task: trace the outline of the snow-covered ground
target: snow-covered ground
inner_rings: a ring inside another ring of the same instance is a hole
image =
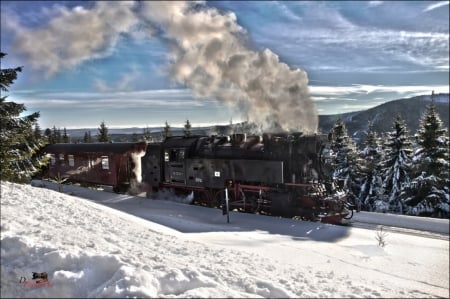
[[[1,182],[1,297],[245,297],[421,297],[449,297],[449,239],[427,238],[393,232],[384,237],[385,247],[378,246],[377,230],[350,227],[231,212],[229,224],[220,210],[188,205],[175,201],[171,194],[162,194],[167,200],[157,200],[71,186],[63,186],[63,193],[57,192],[54,183],[35,181],[33,186]],[[19,277],[24,276],[31,281],[31,272],[48,272],[52,287],[25,287],[19,283]],[[408,217],[379,214],[381,219],[394,219],[410,227],[426,222],[425,218]],[[370,223],[378,214],[359,213],[354,217],[359,220],[368,219]],[[449,225],[448,219],[428,219],[441,229]]]

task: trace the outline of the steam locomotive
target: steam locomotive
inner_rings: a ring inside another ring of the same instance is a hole
[[[151,197],[162,189],[168,188],[184,194],[194,194],[192,203],[221,208],[226,201],[231,210],[321,221],[331,223],[340,223],[342,219],[350,219],[353,213],[345,194],[335,189],[332,180],[332,158],[328,140],[326,135],[278,134],[265,133],[261,136],[248,136],[244,134],[235,134],[228,136],[197,136],[185,137],[181,136],[169,137],[159,143],[133,143],[57,144],[48,145],[43,151],[50,156],[50,164],[47,170],[47,177],[61,176],[73,182],[112,185],[116,192],[146,192],[147,197]]]

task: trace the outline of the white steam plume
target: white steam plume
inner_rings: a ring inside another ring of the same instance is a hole
[[[191,2],[143,2],[142,14],[151,22],[157,25],[165,33],[165,37],[174,42],[174,51],[172,72],[175,79],[191,88],[196,96],[203,97],[214,97],[230,105],[238,105],[240,110],[249,121],[258,124],[262,130],[274,130],[279,129],[305,132],[310,133],[316,132],[318,123],[317,111],[309,95],[307,74],[301,69],[290,69],[288,65],[279,61],[278,56],[267,49],[262,52],[253,51],[246,46],[244,38],[245,30],[236,23],[236,16],[232,13],[222,13],[214,8],[210,8]]]
[[[138,4],[134,2],[98,2],[92,9],[76,8],[71,10],[65,9],[44,28],[33,30],[19,28],[16,44],[20,51],[26,54],[33,67],[47,70],[47,74],[53,74],[61,68],[75,66],[86,60],[105,55],[118,38],[121,33],[133,33],[136,28],[140,26],[142,32],[153,33],[156,26],[163,38],[171,43],[173,52],[171,70],[174,79],[190,88],[197,97],[214,98],[236,108],[248,122],[257,124],[262,131],[301,131],[305,133],[317,132],[318,120],[316,108],[309,95],[307,73],[300,69],[291,69],[287,64],[280,62],[278,56],[267,49],[261,52],[254,51],[247,46],[245,30],[237,23],[235,14],[230,12],[224,13],[201,2],[143,1]]]

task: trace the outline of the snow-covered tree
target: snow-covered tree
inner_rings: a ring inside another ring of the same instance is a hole
[[[43,164],[44,160],[35,155],[43,145],[42,140],[37,140],[35,134],[34,129],[37,124],[37,120],[40,116],[39,111],[25,116],[20,116],[26,109],[25,105],[6,101],[7,95],[0,98],[0,179],[15,182],[26,182],[38,171]],[[8,92],[8,88],[17,78],[17,73],[22,71],[21,67],[0,70],[0,90],[4,92]],[[7,55],[0,52],[0,59]]]
[[[408,208],[407,213],[415,215],[426,215],[440,217],[448,217],[450,211],[449,206],[449,140],[446,129],[442,127],[442,122],[436,110],[432,99],[420,121],[420,124],[416,136],[417,148],[413,155],[413,177],[410,184],[404,190],[401,195]]]
[[[349,136],[345,124],[341,118],[339,118],[329,133],[329,138],[331,142],[331,150],[333,151],[334,161],[333,160],[334,169],[333,178],[338,188],[342,189],[344,191],[351,197],[355,204],[359,206],[359,203],[354,200],[356,200],[356,196],[359,192],[358,169],[357,162],[356,145]]]
[[[34,133],[33,138],[34,136],[34,141],[40,141],[42,138],[42,132],[40,127],[38,123],[36,123],[34,127]]]
[[[382,158],[382,153],[378,143],[377,135],[373,128],[373,124],[369,123],[364,149],[361,151],[360,155],[362,159],[360,164],[360,177],[362,181],[360,192],[358,197],[362,204],[365,210],[374,211],[387,211],[389,207],[383,195],[381,172],[380,162]]]
[[[391,210],[397,211],[402,215],[404,212],[404,204],[399,197],[402,187],[410,183],[410,178],[409,174],[410,170],[411,156],[412,151],[410,137],[405,122],[398,114],[394,120],[393,129],[388,135],[384,143],[385,149],[385,157],[382,163],[382,171],[384,179],[383,184],[383,188],[387,197],[389,204]]]
[[[100,142],[108,142],[110,141],[110,137],[108,133],[108,129],[103,120],[98,129],[99,133],[98,132],[97,140]]]

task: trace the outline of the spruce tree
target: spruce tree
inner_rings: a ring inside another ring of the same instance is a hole
[[[108,142],[110,141],[110,137],[108,133],[108,128],[106,126],[104,121],[101,122],[99,129],[98,127],[99,133],[97,137],[97,140],[100,142]]]
[[[52,134],[51,143],[62,143],[62,138],[61,131],[58,127],[58,130],[55,125],[54,125],[52,129]]]
[[[62,140],[63,143],[70,143],[70,138],[65,127],[64,127],[63,131]]]
[[[45,132],[44,130],[44,135],[46,139],[47,143],[52,144],[56,142],[53,142],[52,134],[52,130],[50,128],[46,128]]]
[[[186,120],[186,122],[184,126],[184,136],[187,137],[191,136],[191,125],[189,121],[190,120]]]
[[[389,132],[387,139],[384,143],[385,148],[386,146],[385,158],[382,164],[382,171],[384,179],[383,183],[383,187],[389,203],[390,209],[398,212],[403,215],[404,211],[404,203],[400,200],[399,196],[403,186],[408,185],[410,181],[410,168],[411,158],[410,158],[412,151],[410,137],[405,122],[398,114],[394,120],[393,131]]]
[[[369,123],[364,149],[362,150],[360,155],[362,159],[360,166],[362,183],[360,192],[359,199],[362,203],[364,209],[370,211],[382,211],[384,212],[388,210],[388,206],[383,196],[381,172],[380,162],[382,158],[382,154],[378,144],[377,135],[373,128],[373,124]]]
[[[168,137],[172,136],[171,130],[170,126],[166,120],[164,129],[163,134],[163,140],[167,138]]]
[[[34,128],[40,115],[39,111],[25,116],[20,116],[26,109],[25,105],[6,101],[7,96],[0,97],[0,178],[0,179],[15,182],[26,182],[43,166],[45,159],[39,158],[36,154],[43,145],[42,140],[36,140],[35,135]],[[22,67],[10,69],[1,69],[0,74],[0,90],[4,92],[8,92],[8,88],[17,78],[17,73],[22,72]],[[0,59],[7,55],[0,52]]]
[[[92,143],[91,131],[90,133],[90,131],[86,131],[84,134],[83,141],[85,143]]]
[[[440,217],[448,217],[450,211],[449,206],[449,139],[445,128],[442,127],[442,122],[436,110],[432,99],[421,119],[419,127],[416,135],[417,147],[412,159],[413,163],[413,177],[410,184],[401,194],[408,208],[407,213],[415,215],[422,215]]]
[[[346,192],[351,201],[358,206],[360,206],[356,196],[359,192],[360,184],[358,180],[358,169],[356,152],[356,148],[355,144],[349,136],[345,125],[342,119],[339,118],[330,132],[329,136],[331,143],[331,148],[334,158],[333,164],[334,168],[333,178],[338,188]]]

